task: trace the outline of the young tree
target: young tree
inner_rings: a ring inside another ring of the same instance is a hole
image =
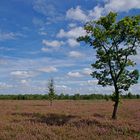
[[[50,102],[50,106],[52,106],[52,102],[55,97],[54,83],[53,79],[50,79],[48,83],[48,97]]]
[[[139,75],[138,70],[130,68],[135,66],[135,62],[133,61],[132,60],[130,56],[138,54],[137,53],[137,49],[140,45],[140,16],[125,17],[119,21],[116,21],[117,14],[112,12],[110,12],[107,16],[103,17],[96,21],[91,21],[87,23],[84,27],[86,31],[86,36],[82,36],[77,39],[79,41],[83,41],[93,47],[96,51],[96,62],[92,64],[92,67],[96,70],[91,74],[93,78],[97,78],[98,80],[98,84],[105,86],[109,85],[114,87],[114,94],[113,99],[114,103],[114,107],[112,115],[112,118],[115,119],[117,118],[117,110],[119,102],[121,92],[124,90],[127,91],[131,85],[136,84],[138,80]]]

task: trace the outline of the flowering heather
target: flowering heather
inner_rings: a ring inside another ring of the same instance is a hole
[[[120,104],[119,111],[119,119],[114,121],[110,118],[112,111],[113,106],[111,101],[55,101],[51,107],[49,104],[49,102],[44,100],[40,101],[22,101],[4,100],[0,100],[0,110],[1,114],[0,119],[0,140],[74,140],[117,140],[121,140],[125,139],[130,140],[140,140],[140,120],[139,122],[140,114],[140,100],[125,100]]]

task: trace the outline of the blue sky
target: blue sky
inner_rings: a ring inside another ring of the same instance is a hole
[[[76,37],[86,34],[82,27],[87,21],[95,19],[96,20],[100,17],[106,15],[111,11],[118,12],[118,19],[128,15],[138,15],[140,12],[140,1],[138,0],[75,0],[59,0],[55,1],[49,0],[0,0],[0,71],[0,94],[19,94],[30,93],[34,94],[37,93],[46,94],[48,79],[54,78],[55,86],[57,93],[61,93],[61,92],[70,94],[79,93],[108,93],[108,94],[112,93],[113,89],[112,87],[103,88],[97,85],[97,80],[90,77],[90,73],[92,72],[91,63],[95,61],[95,53],[93,49],[80,43],[76,42]],[[130,90],[135,93],[139,93],[140,89],[140,82],[136,85],[131,87]],[[139,69],[140,62],[139,51],[138,49],[138,55],[132,58],[137,62],[137,68]]]

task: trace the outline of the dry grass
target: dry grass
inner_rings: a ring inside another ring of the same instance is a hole
[[[48,101],[0,101],[0,140],[99,140],[131,140],[136,140],[140,139],[140,100],[124,100],[120,106],[118,114],[119,116],[117,121],[111,120],[111,116],[113,105],[112,107],[112,102],[102,101],[55,101],[51,108]]]

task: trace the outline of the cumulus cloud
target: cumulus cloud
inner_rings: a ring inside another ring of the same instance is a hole
[[[77,27],[73,28],[66,32],[66,31],[63,30],[65,29],[60,29],[59,34],[58,32],[57,37],[62,38],[79,38],[77,37],[86,35],[86,31],[82,28],[84,27]]]
[[[43,45],[55,48],[59,47],[65,44],[64,43],[63,41],[52,40],[54,41],[49,41],[44,39],[42,42]]]
[[[95,20],[99,19],[102,15],[103,14],[104,8],[99,6],[95,6],[93,9],[88,11],[88,14],[89,20],[93,20],[94,19]]]
[[[103,11],[103,8],[98,6],[96,6],[91,10],[85,10],[85,11],[80,8],[82,7],[78,6],[74,9],[74,8],[67,9],[69,10],[66,12],[66,18],[71,19],[76,21],[85,22],[89,21],[93,18],[96,19],[100,17]]]
[[[37,75],[37,73],[30,71],[24,71],[16,70],[18,71],[13,71],[10,73],[11,75],[16,77],[19,78],[29,78],[33,77]]]
[[[88,75],[90,75],[92,73],[92,69],[90,68],[84,68],[83,70],[83,74]]]
[[[74,78],[78,77],[76,78],[81,77],[83,76],[78,72],[68,72],[67,76],[68,75],[70,77],[76,77]]]
[[[57,35],[58,38],[65,38],[66,39],[66,43],[71,47],[79,46],[80,45],[79,42],[76,41],[76,40],[79,36],[83,36],[86,35],[86,31],[81,27],[72,27],[70,30],[66,31],[64,29],[60,29],[60,30]]]
[[[69,38],[67,41],[68,45],[71,47],[79,46],[80,44],[75,40],[77,39]]]
[[[78,20],[83,22],[84,20],[84,22],[87,21],[87,17],[85,12],[82,10],[81,10],[80,6],[78,6],[74,9],[75,8],[71,8],[66,12],[66,16],[69,20],[70,19]]]
[[[139,9],[140,7],[140,1],[138,0],[107,0],[106,4],[104,6],[104,11],[107,12],[112,11],[119,12],[128,11],[132,9]]]
[[[111,11],[118,12],[126,12],[132,9],[139,9],[140,7],[140,1],[138,0],[105,0],[103,6],[99,5],[95,6],[93,9],[89,10],[82,10],[80,6],[75,7],[77,8],[72,8],[68,9],[67,13],[66,11],[66,16],[67,18],[82,22],[86,22],[94,19],[95,20],[96,20],[100,17],[107,14]]]
[[[44,39],[43,41],[42,39],[42,44],[46,46],[47,47],[42,47],[41,50],[45,52],[53,51],[51,50],[53,49],[57,49],[61,46],[65,44],[63,41],[53,40],[54,41],[49,41]],[[50,49],[50,47],[51,47],[51,48]]]
[[[69,56],[75,58],[79,58],[84,57],[84,54],[81,53],[77,51],[71,51],[70,53],[69,51]]]
[[[44,67],[39,69],[39,71],[49,73],[53,72],[57,72],[58,70],[58,69],[52,66],[48,66],[50,67]]]

